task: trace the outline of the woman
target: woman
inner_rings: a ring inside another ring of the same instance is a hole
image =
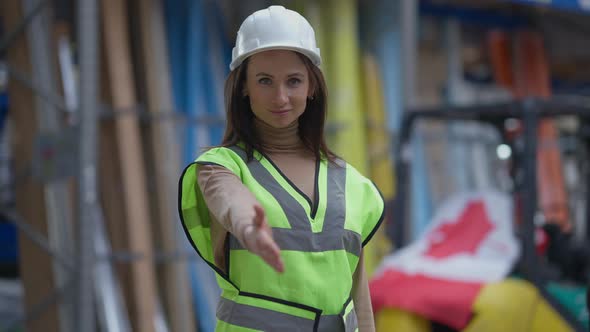
[[[336,157],[326,146],[323,135],[327,106],[326,86],[320,68],[321,59],[312,27],[302,16],[281,6],[272,6],[249,15],[242,24],[238,33],[225,89],[227,116],[227,126],[222,146],[208,150],[185,169],[180,182],[180,212],[186,234],[199,255],[216,271],[222,292],[217,314],[219,331],[234,331],[243,328],[266,331],[354,331],[374,331],[374,326],[367,281],[363,269],[362,248],[369,240],[383,219],[384,203],[376,187],[352,167]]]

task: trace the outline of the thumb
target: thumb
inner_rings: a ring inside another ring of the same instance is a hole
[[[255,214],[254,221],[254,226],[257,228],[259,228],[263,226],[264,224],[265,215],[264,210],[260,205],[254,205]]]

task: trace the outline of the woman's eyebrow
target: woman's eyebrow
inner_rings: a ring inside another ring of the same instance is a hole
[[[258,76],[262,76],[274,78],[274,76],[270,74],[264,72],[260,72],[256,74],[257,78]],[[289,76],[287,77],[291,77],[298,76],[303,77],[304,75],[303,73],[299,72],[295,72],[287,75]]]

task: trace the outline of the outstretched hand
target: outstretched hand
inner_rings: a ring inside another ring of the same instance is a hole
[[[258,205],[254,205],[255,215],[253,224],[246,226],[244,233],[244,242],[246,249],[262,258],[263,260],[277,271],[282,273],[284,270],[284,264],[281,258],[279,248],[272,236],[272,231],[267,221],[263,208]]]

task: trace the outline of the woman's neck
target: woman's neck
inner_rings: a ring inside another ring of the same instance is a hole
[[[284,128],[275,128],[256,118],[254,118],[254,123],[258,138],[260,141],[262,149],[267,153],[280,152],[286,152],[299,150],[304,147],[302,142],[298,134],[298,121],[296,121]]]

